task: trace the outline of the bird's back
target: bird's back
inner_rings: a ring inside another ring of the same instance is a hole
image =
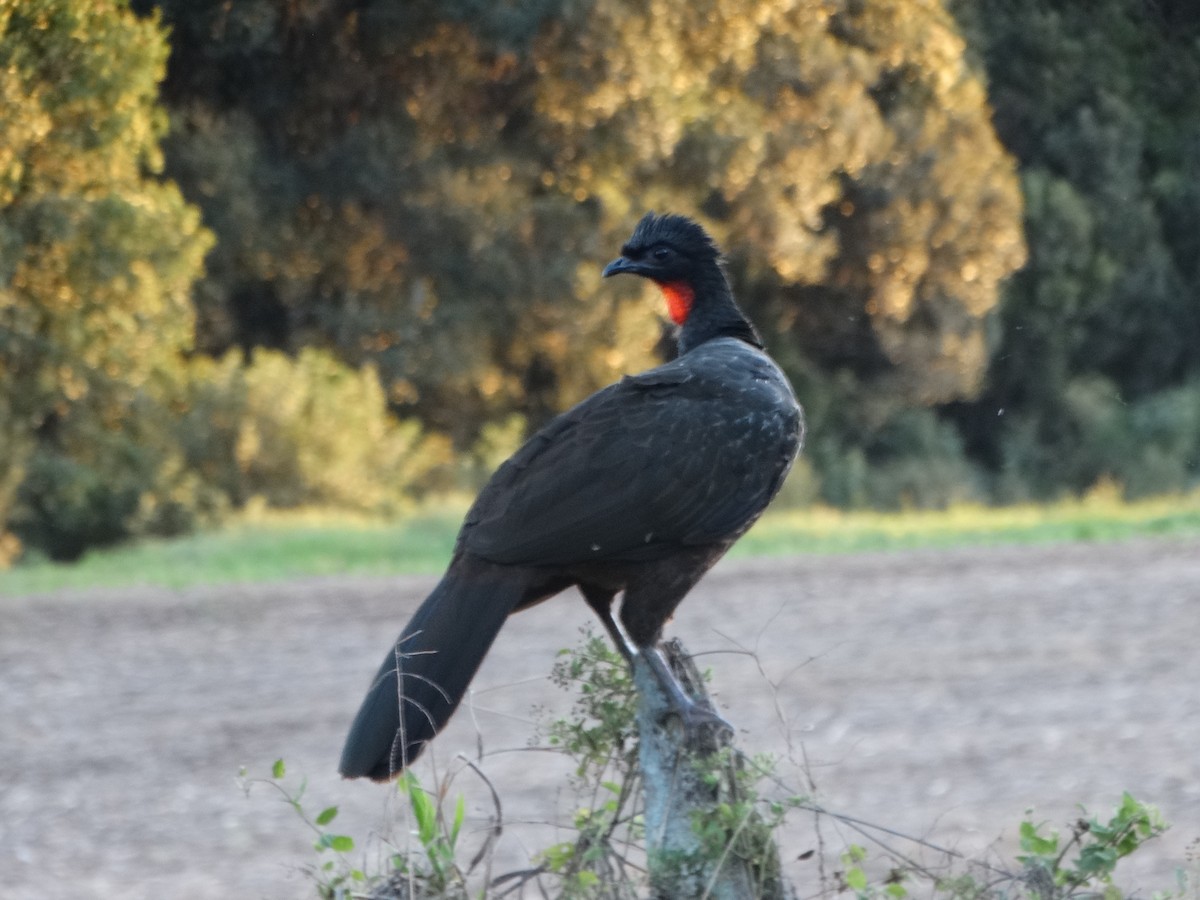
[[[801,412],[786,378],[765,353],[739,339],[725,338],[705,343],[676,360],[609,386],[549,423],[535,435],[492,477],[467,517],[460,540],[461,548],[493,562],[558,566],[604,560],[645,560],[659,558],[682,547],[734,541],[756,518],[778,490],[799,449],[803,431]]]

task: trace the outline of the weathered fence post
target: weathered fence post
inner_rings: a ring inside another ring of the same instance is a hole
[[[738,777],[742,764],[732,751],[730,734],[717,727],[684,728],[668,703],[648,665],[640,657],[635,660],[634,681],[638,691],[639,756],[645,801],[646,850],[654,900],[751,900],[785,900],[790,895],[781,879],[778,848],[751,804],[742,804],[745,799]],[[712,705],[699,671],[676,640],[662,645],[667,661],[688,694],[701,703]]]

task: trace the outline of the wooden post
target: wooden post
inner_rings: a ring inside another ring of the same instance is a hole
[[[791,895],[781,880],[778,850],[770,833],[746,797],[738,776],[743,766],[732,750],[732,736],[720,728],[704,726],[687,731],[673,711],[652,672],[641,656],[635,658],[634,681],[638,691],[639,760],[644,784],[646,848],[654,900],[687,898],[719,900],[785,900]],[[668,664],[688,694],[698,702],[712,706],[700,673],[677,640],[662,645]],[[721,815],[719,804],[735,812]]]

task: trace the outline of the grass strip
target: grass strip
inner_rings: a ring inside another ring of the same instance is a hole
[[[467,502],[458,497],[397,522],[385,522],[314,510],[292,513],[259,513],[243,517],[224,529],[168,540],[148,540],[87,554],[77,563],[58,564],[43,560],[26,561],[0,574],[0,596],[17,596],[76,588],[150,585],[176,589],[198,584],[249,583],[318,576],[438,573],[445,567]],[[837,510],[821,507],[770,511],[730,553],[740,557],[951,547],[972,545],[1116,540],[1139,536],[1200,535],[1200,493],[1125,503],[1111,490],[1098,490],[1084,498],[1047,505],[992,507],[962,505],[939,511],[878,512]]]

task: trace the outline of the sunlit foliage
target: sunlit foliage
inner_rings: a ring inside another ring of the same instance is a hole
[[[104,0],[2,0],[0,8],[0,268],[0,532],[9,518],[18,489],[24,481],[23,515],[66,519],[88,504],[122,509],[117,517],[137,515],[148,488],[154,488],[166,454],[147,433],[157,431],[176,376],[180,353],[191,343],[192,313],[189,290],[212,239],[175,187],[152,177],[162,164],[158,144],[167,120],[155,102],[168,51],[157,21],[136,19],[121,3]],[[81,523],[81,541],[109,537],[106,524]]]
[[[158,178],[167,117],[157,100],[169,48],[157,15],[139,18],[117,0],[0,0],[0,275],[0,565],[26,546],[58,558],[75,558],[88,547],[143,533],[172,534],[191,529],[251,500],[286,507],[309,502],[382,513],[438,483],[432,476],[449,463],[445,441],[427,438],[417,424],[392,420],[374,369],[356,371],[316,350],[291,358],[259,351],[248,366],[237,352],[218,362],[192,355],[195,324],[191,289],[214,238],[173,183]],[[362,239],[346,252],[347,271],[369,271],[374,250]],[[208,139],[228,138],[230,129],[217,127]],[[254,174],[235,164],[232,177]],[[383,259],[377,266],[388,271],[396,260]]]
[[[610,2],[596,3],[582,21],[558,25],[538,61],[538,111],[552,123],[550,145],[560,147],[555,174],[575,194],[597,195],[612,214],[627,218],[646,206],[699,209],[711,214],[743,274],[742,287],[755,307],[766,307],[781,338],[826,371],[845,370],[903,401],[925,404],[973,394],[986,361],[982,321],[997,300],[997,283],[1024,260],[1014,167],[992,134],[984,86],[964,62],[965,46],[951,19],[935,4],[887,2],[839,5],[822,2]]]
[[[794,373],[818,382],[838,376],[842,390],[817,389],[812,414],[822,421],[826,406],[872,395],[857,427],[873,429],[905,403],[925,404],[973,395],[987,359],[982,327],[1002,277],[1021,263],[1020,202],[1015,172],[991,131],[984,85],[968,66],[955,24],[937,3],[695,2],[538,3],[511,7],[461,3],[361,4],[353,14],[328,3],[286,4],[260,0],[217,8],[172,1],[162,5],[175,30],[176,56],[165,92],[179,128],[169,147],[170,167],[222,238],[199,299],[201,345],[214,352],[238,343],[329,346],[347,360],[376,362],[394,404],[451,433],[462,447],[488,420],[517,411],[534,423],[621,372],[649,362],[658,334],[658,302],[629,286],[600,288],[598,270],[645,208],[702,214],[728,248],[740,293]]]
[[[372,366],[352,371],[325,352],[307,347],[292,359],[277,351],[258,350],[248,366],[234,350],[219,360],[198,360],[192,372],[191,394],[178,428],[190,463],[231,504],[240,507],[251,503],[276,509],[312,506],[394,516],[411,496],[446,487],[447,441],[424,435],[416,422],[399,422],[389,415],[380,382]]]

